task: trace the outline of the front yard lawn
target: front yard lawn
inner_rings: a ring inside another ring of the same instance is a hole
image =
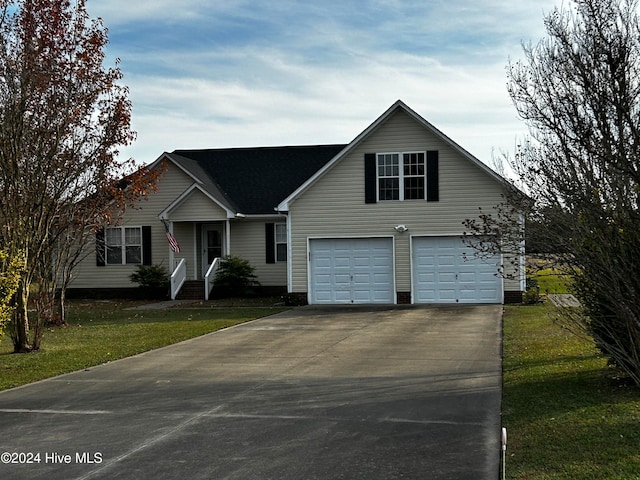
[[[251,320],[283,311],[287,307],[228,307],[212,308],[204,303],[197,308],[174,308],[154,310],[125,310],[135,304],[131,302],[101,302],[78,301],[69,303],[68,326],[48,328],[44,334],[41,351],[29,354],[12,354],[13,349],[10,338],[6,335],[0,340],[0,390],[14,387],[61,374],[79,370],[168,345]]]
[[[508,444],[506,468],[507,478],[522,480],[617,480],[640,479],[640,390],[617,376],[591,343],[576,337],[554,323],[549,314],[553,307],[545,304],[529,306],[505,306],[504,327],[504,355],[503,424],[508,430]]]

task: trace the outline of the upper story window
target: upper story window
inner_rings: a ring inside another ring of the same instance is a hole
[[[425,159],[425,152],[408,152],[404,153],[387,153],[377,154],[378,201],[391,200],[402,200],[425,199],[425,180],[426,176]]]
[[[274,232],[275,236],[276,262],[287,262],[287,231],[285,223],[275,224]]]
[[[111,227],[105,229],[105,257],[107,265],[130,264],[142,264],[142,227]]]

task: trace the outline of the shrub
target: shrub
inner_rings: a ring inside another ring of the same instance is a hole
[[[527,278],[526,283],[526,290],[523,295],[523,304],[535,304],[540,302],[540,288],[537,280],[533,278]]]
[[[130,275],[130,280],[134,283],[138,283],[141,287],[150,288],[168,288],[170,280],[169,274],[166,268],[161,265],[138,265],[135,272]]]
[[[3,335],[6,324],[10,321],[13,310],[10,303],[14,295],[18,288],[19,281],[22,273],[24,258],[20,255],[16,257],[12,257],[4,250],[0,250],[0,337]]]
[[[214,288],[219,291],[217,293],[226,296],[251,296],[254,292],[254,287],[260,286],[255,273],[255,268],[246,260],[232,255],[228,255],[222,259],[221,263],[214,280]]]

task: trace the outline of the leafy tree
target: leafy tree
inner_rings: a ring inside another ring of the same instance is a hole
[[[536,225],[538,249],[555,253],[551,258],[572,272],[575,279],[573,290],[583,306],[581,310],[564,309],[566,325],[578,332],[590,334],[603,352],[640,386],[640,28],[635,0],[575,0],[566,8],[556,8],[544,18],[547,36],[538,43],[524,46],[524,60],[511,63],[508,67],[508,89],[517,111],[529,127],[529,135],[509,161],[517,176],[517,183],[528,195],[526,202],[513,195],[509,200]],[[500,222],[497,214],[488,219],[477,219],[467,222],[472,231],[481,232]]]
[[[100,226],[115,221],[126,206],[143,196],[154,184],[155,174],[144,170],[135,171],[133,162],[118,160],[118,148],[133,142],[134,134],[130,127],[131,106],[126,87],[119,85],[122,75],[118,67],[103,68],[104,50],[108,41],[106,29],[100,19],[90,20],[83,0],[0,0],[0,188],[4,194],[0,197],[0,243],[14,257],[18,251],[24,255],[25,267],[16,293],[12,337],[16,353],[39,349],[43,322],[51,317],[52,301],[57,291],[62,291],[62,301],[74,267],[87,252],[88,241]],[[36,308],[34,319],[28,316],[30,289],[33,282],[40,284],[33,302]],[[128,172],[133,172],[122,181],[117,181]]]

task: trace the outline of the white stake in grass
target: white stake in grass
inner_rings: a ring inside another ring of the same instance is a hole
[[[506,461],[507,439],[507,430],[504,426],[502,429],[502,480],[505,480],[506,476]]]

